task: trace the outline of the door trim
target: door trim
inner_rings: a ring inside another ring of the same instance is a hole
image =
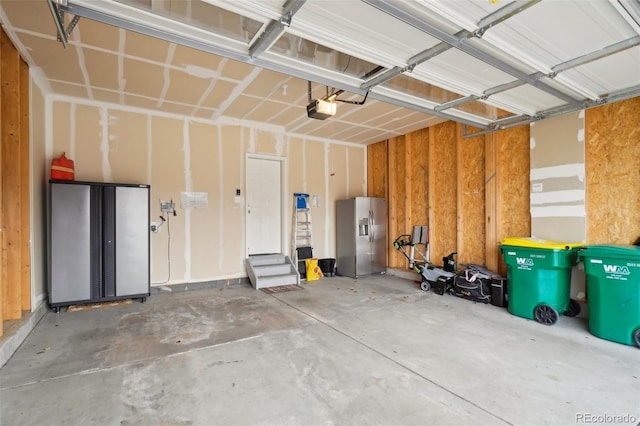
[[[280,210],[281,214],[281,240],[280,244],[282,249],[283,254],[288,253],[289,247],[286,237],[288,235],[287,230],[288,222],[286,213],[287,209],[288,201],[287,195],[288,191],[287,179],[288,173],[288,162],[286,157],[282,157],[271,155],[251,153],[246,153],[244,167],[244,194],[243,198],[244,222],[245,227],[244,232],[244,246],[245,258],[249,257],[247,240],[248,230],[248,223],[246,203],[247,185],[247,159],[257,159],[275,161],[279,161],[281,168],[280,178],[281,202]]]

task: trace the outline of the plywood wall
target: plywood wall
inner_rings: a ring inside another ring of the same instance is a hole
[[[22,257],[20,248],[21,232],[20,154],[20,56],[6,35],[3,31],[1,44],[2,52],[2,64],[1,68],[2,84],[1,88],[2,106],[2,126],[1,130],[2,148],[2,231],[4,235],[2,291],[3,306],[2,310],[4,319],[16,319],[21,317],[21,275],[20,266]]]
[[[30,254],[31,244],[30,221],[31,223],[30,182],[30,154],[29,97],[29,68],[26,62],[20,59],[20,111],[19,115],[20,125],[20,154],[19,158],[20,166],[20,219],[21,237],[20,241],[21,257],[21,261],[20,265],[21,273],[20,281],[21,285],[21,307],[22,311],[29,311],[31,308],[31,259]]]
[[[0,335],[3,335],[4,321],[22,318],[22,312],[31,308],[30,254],[29,154],[29,79],[28,68],[4,31],[0,31],[0,134],[1,138],[0,153],[0,238],[1,247],[0,260],[0,318],[3,323],[0,329]]]
[[[380,142],[373,144],[367,146],[367,169],[366,180],[367,196],[373,197],[386,198],[388,209],[392,208],[388,199],[388,141],[385,140]],[[387,252],[387,265],[393,264],[394,260],[391,246],[391,242],[394,237],[390,232],[387,232],[388,247]],[[387,217],[387,224],[389,227],[389,217]]]
[[[499,249],[500,242],[507,237],[531,237],[530,175],[531,159],[531,128],[523,126],[463,140],[460,124],[457,128],[448,122],[425,130],[390,140],[387,165],[390,176],[388,190],[394,193],[389,208],[394,214],[389,230],[396,234],[406,222],[407,214],[401,214],[402,209],[409,210],[408,218],[416,219],[424,205],[423,198],[414,194],[422,193],[421,184],[428,182],[426,187],[431,243],[431,260],[436,264],[448,250],[457,250],[459,263],[482,263],[494,271],[506,272]],[[574,165],[580,162],[580,155],[575,153],[576,145],[585,147],[585,182],[587,244],[628,244],[640,237],[640,127],[640,97],[584,111],[584,135],[582,135],[582,112],[544,122],[544,132],[554,135],[559,153],[534,159],[537,167],[553,166],[557,160]],[[372,177],[371,170],[384,170],[384,142],[368,147],[369,175],[369,190],[381,194],[386,191]],[[390,256],[389,266],[393,268],[407,267],[403,257]],[[429,140],[428,149],[412,141],[425,139],[425,132]],[[422,177],[423,167],[417,160],[427,159],[427,177]],[[400,148],[413,155],[408,163]],[[410,182],[400,177],[409,170]],[[408,188],[411,195],[403,198]],[[562,173],[567,174],[566,166]]]
[[[495,132],[485,135],[484,154],[485,163],[484,168],[485,199],[484,203],[485,255],[485,259],[484,264],[493,271],[497,271],[500,260],[500,253],[496,248],[500,240],[498,239],[499,219],[500,221],[498,204],[499,200],[497,172],[496,141]]]
[[[429,129],[422,129],[406,135],[407,151],[408,158],[407,158],[409,170],[408,175],[409,180],[408,184],[410,189],[409,194],[410,200],[408,208],[410,212],[410,218],[411,230],[413,226],[427,226],[429,221],[428,218],[429,213],[428,209],[429,155]]]
[[[484,264],[485,260],[485,186],[485,136],[478,136],[463,140],[462,125],[457,125],[457,192],[456,196],[457,206],[457,259],[459,264]]]
[[[386,197],[388,204],[388,265],[393,268],[407,268],[409,264],[408,260],[400,251],[393,249],[393,241],[403,235],[411,235],[414,226],[423,226],[428,225],[428,171],[429,129],[423,129],[403,136],[394,138],[368,146],[368,196],[375,196]],[[388,176],[384,181],[380,176]],[[419,247],[423,252],[425,247]]]
[[[372,197],[379,197],[386,198],[387,194],[387,170],[388,166],[387,149],[387,140],[369,145],[367,148],[367,196]]]
[[[498,245],[505,236],[530,236],[529,195],[529,127],[525,126],[471,138],[463,138],[462,126],[452,122],[448,122],[392,139],[368,147],[369,189],[375,186],[378,193],[389,193],[389,245],[400,234],[410,234],[414,225],[429,225],[429,257],[432,263],[441,266],[443,257],[453,252],[458,252],[458,264],[474,263],[486,265],[497,272],[500,268],[501,258]],[[399,251],[390,249],[388,264],[390,268],[407,269],[408,261]],[[383,169],[385,159],[389,178],[386,191],[373,178],[370,171]],[[381,152],[387,146],[387,158]]]
[[[531,233],[529,163],[530,165],[530,131],[529,126],[522,126],[497,132],[493,135],[495,139],[496,181],[496,195],[497,221],[493,223],[496,227],[496,246],[487,247],[487,252],[499,253],[498,245],[505,237],[529,237]],[[501,256],[497,254],[499,262],[498,268],[492,268],[506,275],[506,267]]]
[[[227,125],[111,105],[73,99],[57,98],[51,102],[51,145],[45,149],[56,156],[65,151],[75,161],[76,179],[103,182],[151,184],[151,221],[160,222],[159,200],[174,200],[178,216],[171,216],[158,233],[151,234],[151,272],[153,285],[217,280],[246,277],[244,262],[246,257],[244,203],[235,201],[236,189],[244,195],[246,154],[255,154],[286,160],[285,227],[285,252],[289,253],[291,215],[294,192],[307,192],[318,202],[312,206],[313,234],[312,240],[314,257],[335,257],[335,200],[365,195],[366,148],[362,146],[296,138],[270,130],[234,125]],[[207,192],[209,206],[205,209],[184,209],[180,207],[181,192]],[[167,230],[171,230],[170,242]]]
[[[640,235],[640,128],[639,124],[640,114],[640,97],[587,110],[585,119],[586,123],[586,137],[585,158],[586,178],[587,244],[632,244]]]
[[[395,238],[403,234],[410,234],[410,208],[407,212],[408,197],[409,197],[407,185],[408,181],[407,147],[406,138],[404,136],[388,139],[388,196],[387,200],[388,204],[388,228],[387,235],[389,240],[387,246],[391,249],[391,244]],[[405,259],[399,251],[390,249],[388,252],[389,266],[396,267],[401,267],[406,263]]]
[[[457,250],[457,167],[457,137],[456,122],[446,122],[431,127],[429,133],[429,195],[430,259],[436,264],[441,265],[443,257]]]

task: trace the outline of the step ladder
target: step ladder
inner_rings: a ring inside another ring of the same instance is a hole
[[[306,269],[304,260],[312,257],[312,231],[311,212],[309,202],[309,194],[301,193],[294,193],[293,210],[291,256],[301,278],[306,278]]]

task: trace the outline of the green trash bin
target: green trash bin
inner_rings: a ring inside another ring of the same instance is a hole
[[[511,314],[521,317],[535,320],[546,325],[554,325],[561,314],[576,316],[579,312],[579,305],[570,299],[571,271],[577,260],[577,253],[582,244],[565,243],[531,238],[507,238],[502,241],[500,248],[507,266],[508,302],[508,309]]]
[[[586,279],[586,289],[589,308],[589,329],[592,334],[598,337],[623,344],[640,346],[640,247],[629,245],[597,245],[586,247],[578,253],[578,259],[584,263]]]

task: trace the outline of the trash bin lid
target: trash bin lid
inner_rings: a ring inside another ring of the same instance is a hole
[[[540,239],[533,237],[510,237],[503,239],[501,245],[505,245],[523,247],[546,249],[563,250],[568,250],[584,246],[584,243],[571,243]]]
[[[630,245],[587,245],[579,253],[579,258],[592,257],[623,259],[630,259],[640,261],[640,246]]]

